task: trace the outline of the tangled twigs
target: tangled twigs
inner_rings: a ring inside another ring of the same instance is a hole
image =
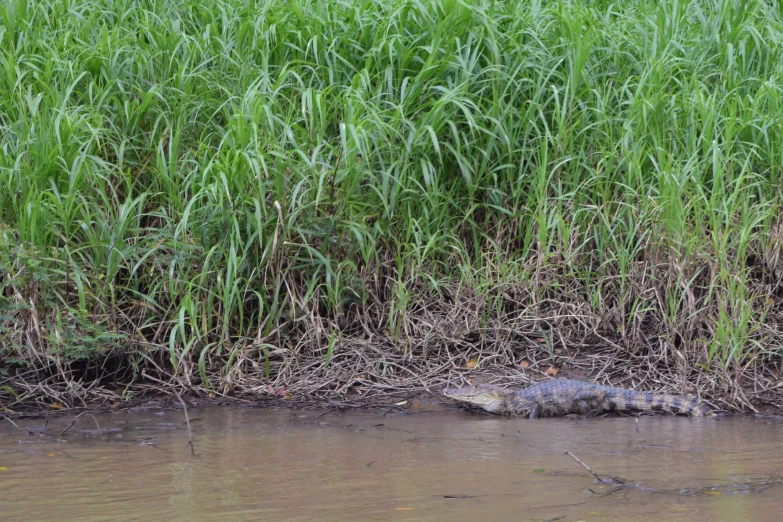
[[[187,356],[176,372],[169,366],[166,346],[141,341],[119,354],[113,364],[91,363],[91,373],[105,367],[128,367],[123,357],[133,360],[141,375],[98,374],[110,384],[122,384],[136,397],[147,392],[174,394],[171,389],[252,402],[263,400],[296,406],[338,401],[385,406],[416,393],[437,395],[442,386],[484,381],[515,389],[545,378],[576,378],[633,389],[694,394],[726,411],[749,411],[783,405],[783,388],[772,370],[780,357],[771,350],[762,352],[739,372],[703,371],[705,348],[694,341],[674,343],[672,335],[651,315],[622,335],[601,325],[603,320],[572,288],[562,288],[560,293],[533,307],[525,288],[501,284],[478,291],[462,288],[444,289],[450,299],[421,292],[404,313],[398,314],[398,333],[388,331],[389,304],[381,299],[354,311],[343,323],[318,315],[316,308],[309,309],[309,321],[283,322],[267,333],[230,338],[232,355],[228,358],[207,349],[201,372]],[[121,403],[125,398],[68,365],[19,369],[0,381],[0,399],[4,399],[4,388],[17,390],[11,403],[68,405],[103,399]],[[782,317],[764,327],[762,336],[771,346],[783,343]],[[503,307],[489,306],[501,294]],[[694,338],[705,333],[698,329],[687,335]],[[304,310],[311,305],[297,301]]]

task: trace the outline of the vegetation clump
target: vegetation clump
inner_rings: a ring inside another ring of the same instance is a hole
[[[126,395],[143,376],[214,392],[330,397],[421,389],[471,371],[518,382],[560,370],[580,371],[598,381],[697,392],[731,410],[777,401],[783,332],[783,282],[781,198],[783,155],[783,11],[777,0],[674,0],[503,2],[492,0],[215,0],[205,4],[186,0],[8,0],[0,6],[0,399],[3,404],[45,394],[69,403],[91,390]]]

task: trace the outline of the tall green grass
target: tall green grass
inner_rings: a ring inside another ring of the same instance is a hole
[[[107,350],[167,350],[172,369],[191,372],[230,363],[237,350],[257,342],[282,343],[288,335],[311,336],[328,366],[340,318],[362,314],[374,316],[377,331],[399,341],[411,314],[469,287],[486,325],[518,313],[572,336],[609,339],[632,354],[666,349],[715,371],[743,368],[758,358],[780,355],[771,342],[781,337],[780,211],[783,162],[783,27],[780,5],[762,0],[670,0],[507,2],[492,0],[213,0],[2,0],[0,7],[0,231],[0,355],[7,367],[96,357]]]

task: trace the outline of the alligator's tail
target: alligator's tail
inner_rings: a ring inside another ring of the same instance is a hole
[[[609,393],[606,400],[608,408],[622,411],[626,410],[647,411],[661,411],[674,414],[685,414],[697,417],[714,416],[715,412],[698,397],[690,395],[676,395],[663,392],[642,392],[631,390],[621,390],[620,393]]]

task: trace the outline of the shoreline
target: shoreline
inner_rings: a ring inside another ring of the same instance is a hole
[[[360,404],[354,401],[290,400],[261,399],[254,401],[237,398],[204,398],[193,395],[182,397],[190,411],[206,408],[221,407],[251,409],[265,411],[286,411],[290,412],[311,411],[319,412],[323,415],[352,412],[367,413],[373,412],[383,415],[404,415],[442,412],[465,413],[481,416],[531,420],[524,417],[511,415],[496,415],[461,403],[432,400],[408,399],[406,404],[400,406],[400,397],[376,400],[371,404]],[[150,396],[144,400],[132,401],[116,406],[107,406],[98,402],[76,407],[51,409],[44,406],[36,407],[28,404],[18,411],[11,411],[0,409],[0,420],[7,419],[14,420],[76,416],[84,413],[93,414],[115,414],[129,412],[171,412],[182,411],[182,405],[174,395],[161,394],[156,397]],[[693,417],[659,412],[608,412],[597,415],[584,416],[576,414],[544,418],[555,418],[577,420],[627,417],[645,417],[672,416],[688,419]],[[755,412],[751,411],[719,412],[718,420],[725,418],[757,418],[783,421],[783,411]]]
[[[0,380],[0,416],[18,417],[56,415],[86,411],[103,412],[161,407],[178,408],[178,393],[191,406],[228,405],[253,408],[302,410],[313,409],[370,411],[379,409],[399,412],[414,411],[439,405],[446,409],[458,410],[457,403],[442,396],[440,392],[446,386],[486,382],[514,389],[553,379],[573,379],[598,382],[588,369],[596,364],[597,352],[587,356],[565,356],[555,361],[523,359],[524,369],[505,365],[482,365],[482,360],[467,358],[464,365],[451,367],[438,374],[430,374],[427,381],[403,378],[394,383],[373,383],[366,379],[367,368],[353,368],[354,380],[342,380],[342,384],[325,391],[323,384],[331,376],[327,373],[322,379],[305,382],[290,381],[290,388],[277,386],[275,382],[265,382],[264,374],[246,374],[244,382],[234,382],[232,389],[226,393],[204,387],[199,381],[189,385],[182,376],[168,376],[168,381],[151,376],[146,367],[135,383],[119,382],[92,382],[81,395],[72,393],[69,400],[63,400],[64,394],[55,392],[52,376],[40,383],[15,381],[12,375]],[[679,389],[672,382],[656,387],[647,382],[641,386],[627,383],[634,381],[632,376],[623,378],[605,378],[600,383],[643,391],[664,391],[675,394],[695,394],[719,412],[732,415],[774,415],[783,412],[783,388],[774,386],[764,389],[748,387],[742,390],[744,397],[753,397],[744,404],[730,401],[730,397],[717,395],[715,387],[695,388],[692,382],[687,389]]]

